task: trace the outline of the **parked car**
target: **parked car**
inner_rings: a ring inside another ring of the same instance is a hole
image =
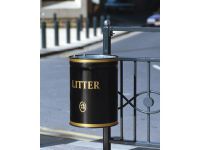
[[[156,26],[160,26],[160,15],[161,14],[157,13],[155,14],[154,14],[147,18],[147,24],[150,25]]]

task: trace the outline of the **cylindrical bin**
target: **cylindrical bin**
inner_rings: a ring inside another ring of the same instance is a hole
[[[78,55],[70,57],[70,124],[74,126],[81,127],[96,128],[109,127],[118,124],[117,117],[118,95],[117,96],[118,86],[118,69],[117,64],[118,66],[117,56],[109,55]]]

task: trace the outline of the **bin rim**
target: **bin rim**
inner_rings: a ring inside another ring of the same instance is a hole
[[[110,62],[114,62],[118,61],[118,57],[115,55],[111,55],[95,54],[85,54],[81,55],[75,55],[68,57],[70,58],[70,62],[81,63],[99,63]]]
[[[79,127],[92,128],[98,128],[109,127],[114,126],[118,124],[118,121],[116,121],[109,123],[95,124],[80,123],[75,122],[71,121],[68,123],[73,126]]]

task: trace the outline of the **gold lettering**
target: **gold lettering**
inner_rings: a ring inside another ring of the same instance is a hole
[[[77,81],[75,81],[75,86],[77,89]]]
[[[82,81],[83,83],[83,89],[86,89],[86,85],[87,81]]]
[[[88,81],[88,89],[93,89],[93,83],[92,85],[93,81]]]
[[[94,89],[100,89],[99,86],[99,82],[98,81],[94,81]]]
[[[100,89],[100,85],[99,81],[80,81],[72,80],[72,88],[83,89]]]
[[[81,85],[80,81],[77,81],[78,85],[78,88],[81,89]]]
[[[80,81],[79,80],[81,89],[86,89],[86,84],[85,86],[86,81]]]
[[[72,80],[72,88],[76,88],[74,80]]]
[[[79,81],[79,88],[82,89],[82,81]]]

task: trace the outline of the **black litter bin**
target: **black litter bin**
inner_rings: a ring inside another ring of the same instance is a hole
[[[117,64],[118,66],[117,56],[109,55],[77,55],[70,57],[70,124],[74,126],[80,127],[99,128],[113,126],[118,124],[117,117],[117,104],[118,98],[117,94],[118,86],[118,69]]]

